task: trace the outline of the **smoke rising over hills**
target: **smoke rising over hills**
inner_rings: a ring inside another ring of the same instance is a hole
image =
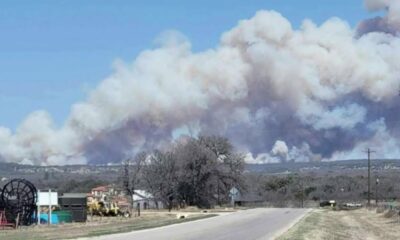
[[[366,7],[372,11],[386,9],[386,16],[362,21],[355,30],[346,22],[337,18],[331,18],[319,26],[309,20],[305,20],[299,29],[294,29],[289,21],[279,13],[272,11],[259,11],[250,19],[240,21],[236,27],[222,34],[220,43],[217,48],[195,53],[191,51],[191,44],[182,34],[170,31],[162,34],[157,41],[160,47],[144,51],[131,63],[115,61],[113,74],[103,81],[91,92],[86,101],[75,104],[63,127],[55,129],[50,115],[44,111],[33,112],[14,132],[4,127],[0,127],[0,161],[41,164],[103,163],[117,161],[140,150],[166,146],[182,134],[219,134],[228,137],[241,151],[248,152],[247,158],[248,162],[312,161],[361,157],[366,146],[374,147],[380,158],[397,158],[400,154],[399,112],[400,106],[398,93],[400,81],[400,10],[399,1],[379,0],[366,0]]]

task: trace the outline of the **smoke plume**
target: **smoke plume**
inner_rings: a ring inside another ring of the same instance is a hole
[[[383,17],[376,17],[372,19],[368,19],[360,23],[358,30],[360,34],[365,34],[371,32],[385,32],[391,34],[395,34],[395,35],[399,32],[400,28],[400,1],[396,0],[365,0],[365,4],[368,10],[373,11],[380,11],[382,10],[388,13]]]
[[[34,112],[14,131],[0,127],[0,161],[46,165],[53,164],[96,163],[118,162],[140,150],[166,146],[182,135],[219,134],[228,137],[242,152],[248,152],[247,158],[249,162],[310,161],[356,158],[364,155],[363,150],[367,147],[375,148],[379,157],[399,158],[399,99],[398,92],[400,73],[399,1],[379,0],[367,0],[366,5],[370,11],[385,10],[386,16],[361,22],[357,28],[353,28],[346,22],[337,18],[332,18],[318,26],[310,20],[305,20],[299,29],[294,29],[287,19],[276,11],[258,11],[253,18],[240,21],[236,27],[222,34],[219,46],[202,52],[192,53],[190,42],[182,34],[171,31],[162,34],[157,40],[158,47],[141,52],[131,64],[116,60],[113,73],[91,92],[85,101],[72,105],[71,114],[61,128],[55,128],[50,115],[44,111]]]

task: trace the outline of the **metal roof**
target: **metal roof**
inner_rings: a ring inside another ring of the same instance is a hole
[[[59,195],[59,198],[85,198],[87,197],[87,193],[65,193],[61,195]]]

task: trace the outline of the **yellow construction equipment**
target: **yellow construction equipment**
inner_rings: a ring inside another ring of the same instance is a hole
[[[88,210],[91,215],[106,216],[122,216],[123,214],[120,210],[117,204],[112,202],[107,202],[101,201],[93,200],[89,203],[88,204]]]

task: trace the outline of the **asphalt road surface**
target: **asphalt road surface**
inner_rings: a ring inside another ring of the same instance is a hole
[[[216,217],[162,227],[126,233],[107,235],[90,239],[97,240],[159,240],[244,240],[273,239],[286,231],[304,216],[310,210],[304,209],[288,209],[260,208],[232,213]]]

